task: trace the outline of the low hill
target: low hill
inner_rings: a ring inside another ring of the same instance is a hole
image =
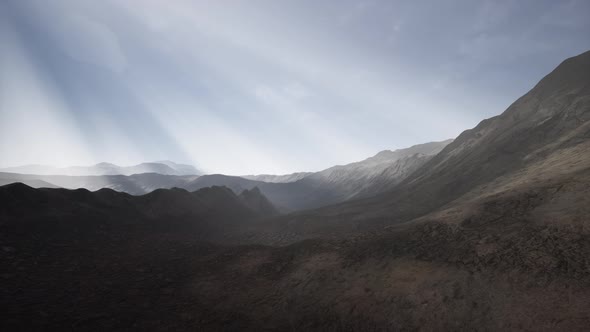
[[[259,191],[253,190],[237,195],[229,188],[215,186],[192,192],[177,188],[169,189],[159,189],[143,196],[134,196],[109,189],[103,189],[93,192],[83,189],[72,190],[43,188],[35,189],[21,183],[15,183],[0,187],[0,214],[2,221],[2,231],[9,233],[30,233],[41,232],[40,236],[47,236],[42,233],[49,230],[51,234],[66,238],[71,237],[72,232],[92,236],[94,231],[103,230],[125,232],[129,230],[151,231],[156,230],[185,230],[202,239],[210,240],[222,233],[245,226],[250,221],[276,215],[277,211]]]

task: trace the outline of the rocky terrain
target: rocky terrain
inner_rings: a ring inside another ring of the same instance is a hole
[[[589,280],[590,249],[588,236],[574,227],[556,227],[497,222],[490,225],[469,224],[458,226],[435,222],[426,222],[415,225],[391,228],[377,233],[336,240],[309,240],[282,247],[254,245],[223,246],[204,243],[186,230],[140,228],[114,231],[108,228],[98,232],[62,233],[53,236],[43,231],[24,232],[2,229],[2,295],[0,302],[5,317],[0,324],[4,330],[56,329],[71,328],[78,330],[290,330],[353,330],[374,331],[386,329],[479,330],[584,330],[590,320],[587,310],[590,301]]]

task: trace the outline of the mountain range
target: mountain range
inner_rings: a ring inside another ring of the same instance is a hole
[[[0,209],[2,220],[2,231],[10,233],[31,232],[46,232],[50,230],[53,235],[60,237],[71,237],[73,232],[90,236],[98,229],[126,231],[130,229],[172,229],[176,231],[180,228],[190,230],[196,234],[200,234],[210,241],[216,232],[231,224],[236,228],[249,220],[275,216],[279,213],[257,188],[236,194],[227,187],[213,186],[190,192],[179,188],[155,190],[145,195],[135,196],[109,189],[103,189],[93,192],[83,189],[70,190],[58,188],[47,188],[35,189],[21,183],[14,183],[0,187],[0,199],[3,203]]]
[[[192,191],[211,186],[225,186],[238,193],[244,190],[257,188],[275,205],[283,211],[289,211],[313,208],[382,192],[394,186],[431,158],[452,140],[440,142],[432,142],[394,151],[382,151],[375,156],[362,161],[341,166],[337,166],[315,173],[298,173],[273,177],[269,176],[247,177],[228,176],[219,174],[178,176],[156,172],[128,175],[110,175],[76,176],[25,174],[2,172],[0,176],[0,183],[6,184],[20,182],[36,187],[60,187],[72,189],[83,188],[93,191],[103,188],[107,188],[135,195],[142,195],[157,189],[183,188]]]
[[[84,166],[58,167],[43,165],[29,165],[4,168],[0,168],[0,172],[25,174],[46,175],[86,176],[119,175],[130,175],[146,173],[156,173],[166,175],[199,175],[203,173],[192,165],[179,164],[169,161],[159,161],[155,162],[143,163],[132,166],[119,166],[111,163],[103,162],[90,166]]]
[[[186,177],[155,174],[134,175],[175,180],[185,188],[158,189],[138,197],[104,188],[97,191],[37,188],[15,183],[0,188],[1,292],[0,305],[3,309],[2,330],[31,330],[70,327],[80,330],[316,330],[320,331],[443,330],[586,330],[590,323],[590,233],[587,224],[590,207],[590,51],[564,61],[500,115],[487,119],[452,140],[380,153],[363,161],[301,176],[268,178],[270,182],[220,175]],[[129,176],[95,177],[91,181],[128,181]],[[295,212],[276,215],[281,203],[288,203]],[[59,178],[30,175],[26,180],[51,182]],[[21,175],[3,173],[1,178],[12,176],[15,182]],[[133,184],[140,190],[144,179]]]

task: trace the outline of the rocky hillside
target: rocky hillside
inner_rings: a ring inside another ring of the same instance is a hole
[[[303,180],[314,184],[318,189],[329,188],[333,191],[338,192],[344,197],[341,201],[353,198],[374,195],[394,187],[438,153],[453,140],[447,140],[440,142],[433,142],[413,146],[409,148],[392,151],[386,150],[362,161],[341,166],[335,166],[308,176]]]
[[[527,192],[528,188],[535,188],[551,182],[574,181],[580,172],[585,172],[590,164],[590,120],[590,51],[576,57],[566,60],[542,80],[529,92],[515,102],[502,115],[482,121],[477,127],[466,131],[391,191],[380,195],[285,217],[286,226],[278,231],[292,234],[301,234],[292,238],[299,239],[317,235],[353,232],[375,229],[412,220],[454,205],[461,205],[468,201],[485,200],[492,195],[510,195],[515,192]],[[569,193],[572,203],[584,199],[584,192]],[[552,196],[548,195],[541,205],[548,204]],[[576,210],[579,218],[584,214]]]

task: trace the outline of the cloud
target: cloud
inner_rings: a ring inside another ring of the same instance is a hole
[[[33,128],[21,114],[46,120],[50,132],[58,132],[53,144],[31,140],[25,146],[35,152],[60,146],[76,160],[85,158],[112,161],[127,158],[126,164],[159,158],[193,162],[209,170],[237,174],[315,170],[368,157],[382,149],[393,149],[454,136],[482,119],[497,114],[563,59],[587,48],[588,24],[582,22],[589,5],[579,0],[556,5],[553,1],[408,1],[253,1],[175,1],[173,5],[158,0],[132,1],[90,1],[56,0],[48,7],[43,0],[0,2],[3,26],[13,26],[18,43],[3,43],[3,53],[17,56],[3,57],[2,78],[0,113],[5,128]],[[1,158],[15,164],[34,159],[20,155],[6,145],[0,145]],[[47,154],[40,153],[38,163],[56,160]],[[575,17],[575,24],[565,24],[564,18]]]
[[[63,18],[55,22],[52,33],[57,45],[60,45],[64,53],[77,61],[100,66],[115,72],[120,73],[127,67],[127,59],[116,34],[107,26],[99,21],[82,14],[74,12],[69,12],[64,14]]]

